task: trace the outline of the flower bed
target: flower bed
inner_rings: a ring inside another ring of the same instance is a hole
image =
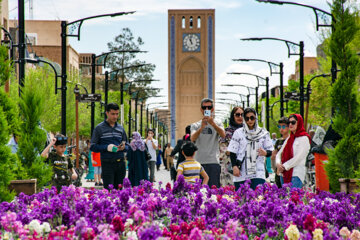
[[[182,178],[171,188],[170,183],[164,188],[157,189],[153,188],[150,182],[143,182],[141,186],[132,188],[127,178],[120,190],[114,190],[110,191],[69,187],[64,187],[61,193],[57,194],[55,188],[29,196],[22,194],[11,203],[5,202],[0,204],[1,239],[19,238],[23,239],[176,239],[320,239],[360,239],[360,194],[347,194],[342,193],[332,194],[325,192],[311,193],[303,190],[286,188],[278,189],[275,185],[265,184],[254,191],[244,184],[236,193],[233,187],[217,188],[210,189],[206,186],[186,184]]]

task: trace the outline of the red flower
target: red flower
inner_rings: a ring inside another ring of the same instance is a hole
[[[172,224],[169,226],[170,231],[175,233],[179,233],[180,231],[180,227],[178,225]]]
[[[311,214],[308,214],[305,219],[303,223],[303,227],[304,229],[309,231],[312,235],[312,233],[315,229],[316,227],[316,223],[317,219]]]
[[[144,190],[145,189],[141,188],[138,190],[138,193],[141,197],[144,193]]]
[[[201,230],[205,230],[205,222],[204,218],[197,218],[196,221],[196,226]]]
[[[162,236],[165,237],[171,237],[172,234],[168,231],[166,227],[163,228]]]
[[[212,189],[216,190],[218,188],[214,185],[212,185],[211,188]]]
[[[217,195],[217,202],[220,202],[222,198],[222,195]]]
[[[118,187],[119,191],[120,190],[123,188],[122,184],[119,184]]]
[[[123,232],[125,228],[122,220],[121,216],[117,215],[112,219],[112,223],[111,223],[113,227],[113,230],[116,232]]]
[[[171,191],[171,185],[169,181],[166,185],[166,190]]]
[[[191,229],[189,225],[185,222],[182,222],[180,225],[181,232],[184,234],[189,234]]]

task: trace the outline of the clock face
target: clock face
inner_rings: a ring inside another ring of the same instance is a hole
[[[200,33],[195,33],[197,34],[183,34],[183,51],[194,52],[199,52],[200,50]]]

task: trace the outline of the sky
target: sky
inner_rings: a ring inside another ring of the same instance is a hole
[[[145,54],[139,54],[139,59],[155,64],[154,79],[161,80],[151,85],[163,88],[159,94],[167,97],[149,99],[148,102],[167,102],[168,76],[168,9],[215,9],[215,79],[216,91],[232,91],[235,89],[221,86],[227,83],[237,83],[255,87],[257,83],[254,77],[230,75],[226,72],[247,72],[270,78],[270,87],[279,85],[279,75],[270,76],[269,66],[265,63],[253,62],[233,62],[233,58],[255,58],[278,63],[283,62],[285,86],[290,74],[294,73],[297,56],[288,57],[288,51],[284,42],[274,41],[241,41],[240,38],[255,37],[274,37],[298,43],[304,40],[305,57],[316,56],[316,47],[321,41],[323,31],[316,31],[315,23],[316,19],[313,9],[290,5],[277,5],[257,2],[253,0],[115,0],[33,0],[33,14],[35,20],[62,20],[73,21],[85,17],[108,13],[127,11],[136,11],[135,14],[113,18],[101,18],[85,21],[81,28],[81,40],[79,41],[75,38],[69,38],[69,42],[78,53],[96,53],[108,52],[107,43],[112,41],[120,33],[122,28],[129,27],[136,36],[140,36],[145,43],[142,49],[149,52]],[[322,0],[298,0],[297,3],[310,5],[330,12],[329,2]],[[9,19],[17,19],[17,0],[9,0]],[[29,20],[29,0],[25,4],[25,18]],[[247,94],[246,88],[236,87],[236,91],[243,94]],[[227,98],[236,96],[216,94],[216,98],[220,97]],[[226,109],[225,105],[217,104],[215,109]],[[266,91],[262,87],[259,92]]]

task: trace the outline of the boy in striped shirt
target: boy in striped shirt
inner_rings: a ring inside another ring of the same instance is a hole
[[[209,180],[209,177],[199,162],[197,162],[194,158],[195,153],[198,149],[194,143],[189,141],[186,141],[182,146],[181,148],[182,152],[186,159],[185,161],[179,164],[177,171],[177,180],[179,176],[179,175],[183,175],[186,182],[192,183],[196,183],[196,179],[200,179],[200,174],[203,179],[203,180],[202,184],[207,185]]]

